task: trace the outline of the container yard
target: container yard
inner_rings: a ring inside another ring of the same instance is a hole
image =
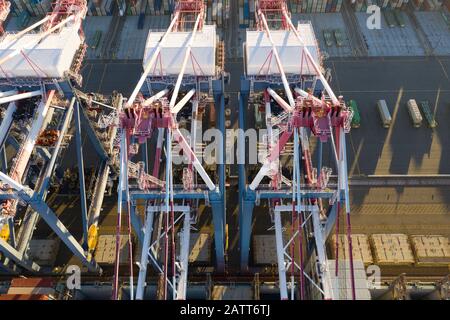
[[[0,0],[0,300],[439,300],[450,300],[450,126],[450,0],[435,0]],[[367,21],[374,6],[379,7],[380,28],[369,29]]]

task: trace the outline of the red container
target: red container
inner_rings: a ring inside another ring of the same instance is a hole
[[[53,279],[49,278],[15,278],[13,279],[12,279],[10,287],[50,287],[50,288],[54,287],[54,283]]]
[[[49,298],[47,295],[35,294],[36,295],[30,294],[2,294],[4,295],[0,295],[0,301],[3,300],[49,300]]]

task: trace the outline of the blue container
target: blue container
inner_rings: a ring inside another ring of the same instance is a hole
[[[244,0],[243,11],[243,15],[244,19],[249,19],[250,12],[249,11],[249,5],[248,0]]]
[[[174,0],[170,0],[169,3],[169,13],[173,13],[173,12],[175,8],[175,2]]]
[[[145,19],[145,15],[146,14],[142,13],[139,15],[138,24],[137,28],[140,30],[142,30],[144,26]]]
[[[160,11],[162,7],[162,1],[160,0],[155,0],[154,3],[154,9],[158,11]]]

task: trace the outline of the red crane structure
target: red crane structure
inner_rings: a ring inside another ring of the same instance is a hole
[[[0,34],[1,36],[4,32],[3,24],[6,20],[10,12],[11,3],[8,1],[4,0],[0,0]]]

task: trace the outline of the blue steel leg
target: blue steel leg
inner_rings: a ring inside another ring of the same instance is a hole
[[[245,199],[247,179],[245,167],[245,149],[246,151],[244,136],[238,138],[238,157],[239,183],[239,223],[240,241],[241,269],[244,270],[248,269],[248,260],[252,226],[253,209],[255,204],[255,199]],[[246,103],[247,105],[248,94],[241,92],[239,95],[239,115],[238,119],[239,123],[239,129],[244,131],[246,127],[245,125]],[[244,85],[249,83],[243,82]]]
[[[337,202],[333,204],[329,210],[329,214],[327,218],[326,224],[324,230],[324,238],[326,239],[332,231],[335,223],[336,222],[337,210]]]
[[[240,236],[240,244],[241,266],[241,270],[247,270],[248,268],[249,253],[250,247],[250,242],[252,230],[252,225],[253,211],[255,204],[254,200],[245,200],[241,203],[242,209],[240,217],[240,230],[239,228]]]
[[[10,232],[9,241],[12,247],[13,246],[15,249],[16,245],[16,239],[14,227],[14,220],[13,218],[9,218],[8,220],[8,224]]]
[[[224,259],[225,252],[224,245],[224,239],[226,223],[226,212],[225,199],[226,195],[225,190],[225,160],[224,156],[225,152],[225,141],[226,137],[225,126],[225,114],[224,110],[225,106],[225,99],[223,91],[223,80],[218,80],[213,83],[213,93],[215,102],[216,116],[218,127],[222,135],[222,142],[219,147],[218,158],[218,165],[217,165],[219,180],[219,196],[212,201],[210,201],[212,209],[214,229],[217,271],[223,272],[225,264]]]
[[[226,195],[225,186],[225,161],[224,157],[225,149],[225,141],[226,137],[225,128],[225,115],[224,111],[225,103],[223,94],[220,95],[216,95],[215,98],[216,101],[215,105],[220,107],[217,113],[217,121],[219,129],[222,134],[222,144],[219,148],[219,153],[218,157],[219,165],[218,163],[219,185],[219,189],[221,194],[223,209],[223,222],[224,220],[223,227],[225,231],[226,218],[225,211],[226,213],[225,202]]]
[[[7,164],[7,160],[5,147],[2,147],[1,152],[1,170],[6,173],[8,169]]]
[[[12,275],[17,275],[19,273],[17,268],[15,266],[12,268],[8,266],[8,263],[0,263],[0,274],[5,275],[11,276]]]
[[[109,156],[103,145],[100,141],[92,125],[91,126],[91,121],[86,114],[81,106],[80,107],[78,101],[77,103],[79,114],[79,118],[81,117],[82,120],[83,130],[87,133],[88,137],[97,153],[100,156],[101,160],[108,160]]]
[[[210,200],[212,211],[213,216],[214,232],[214,237],[216,256],[217,272],[223,272],[224,270],[224,220],[223,218],[225,214],[223,202],[222,200]]]
[[[6,258],[7,258],[13,261],[18,265],[24,268],[29,271],[33,272],[37,272],[40,271],[40,266],[33,262],[24,259],[24,255],[19,252],[13,247],[2,239],[0,239],[0,250]]]
[[[21,145],[20,144],[14,136],[10,135],[8,136],[6,141],[17,151],[21,148]]]
[[[139,243],[142,243],[144,236],[143,228],[141,220],[137,214],[136,213],[135,206],[132,202],[130,205],[131,221],[132,226],[135,232],[138,239]],[[127,201],[131,201],[129,198]]]
[[[39,213],[40,215],[55,233],[67,246],[72,252],[76,256],[80,259],[82,263],[88,267],[89,271],[94,272],[100,272],[101,270],[99,266],[93,261],[88,260],[82,247],[72,235],[61,222],[56,215],[48,206],[45,202],[40,200],[29,202],[33,209]]]
[[[75,108],[75,121],[77,153],[78,168],[79,174],[80,193],[81,211],[83,227],[83,248],[87,250],[88,238],[88,223],[87,206],[86,199],[85,180],[84,173],[83,152],[83,148],[81,140],[81,131],[80,110],[80,106],[77,101]]]
[[[238,180],[239,188],[239,214],[242,215],[242,207],[241,205],[243,200],[243,196],[245,191],[245,187],[247,183],[247,180],[245,166],[245,141],[244,136],[240,137],[238,135],[238,166],[239,182]],[[239,127],[243,132],[245,129],[245,108],[246,100],[244,94],[239,94],[239,115],[238,119],[239,123]]]

